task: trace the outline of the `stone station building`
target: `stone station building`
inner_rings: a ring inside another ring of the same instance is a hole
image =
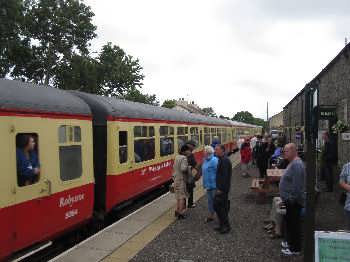
[[[319,98],[318,103],[321,106],[334,106],[336,111],[336,119],[349,127],[350,121],[350,44],[347,44],[340,52],[314,79],[310,81],[308,85],[312,85],[318,87],[318,94]],[[283,114],[283,118],[284,130],[287,141],[294,142],[300,146],[305,148],[304,136],[305,114],[305,87],[284,107]],[[338,142],[338,165],[340,166],[350,161],[350,141],[344,139],[344,134],[338,133],[336,137]],[[321,142],[320,137],[322,132],[326,130],[332,133],[331,125],[325,120],[319,120],[319,145]]]

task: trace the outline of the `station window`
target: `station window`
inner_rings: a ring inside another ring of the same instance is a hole
[[[204,129],[204,144],[206,145],[210,145],[210,129],[206,127]]]
[[[16,155],[17,177],[17,182],[19,187],[28,186],[34,184],[38,182],[40,178],[40,163],[38,153],[38,135],[35,133],[20,133],[16,135]]]
[[[188,127],[178,127],[177,130],[177,137],[178,145],[178,149],[179,151],[182,146],[183,145],[188,141]]]
[[[142,162],[150,160],[155,158],[155,144],[154,131],[154,127],[150,126],[135,126],[134,129],[134,146],[135,162]]]
[[[160,156],[165,156],[170,155],[174,153],[174,127],[164,126],[160,126],[159,132],[160,134]]]
[[[128,159],[128,146],[127,131],[119,131],[119,163],[126,163]]]
[[[81,128],[78,126],[61,125],[58,129],[59,152],[60,170],[60,177],[62,181],[66,181],[76,179],[82,176],[82,161],[81,138]]]
[[[199,145],[199,132],[198,127],[191,127],[190,130],[191,140],[193,140],[196,144],[196,149]]]

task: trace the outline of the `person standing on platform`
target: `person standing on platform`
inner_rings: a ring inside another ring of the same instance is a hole
[[[173,168],[174,176],[173,174],[174,184],[174,191],[177,204],[176,208],[175,215],[179,220],[185,218],[184,214],[186,207],[186,199],[188,195],[186,188],[186,183],[188,180],[188,176],[191,175],[191,168],[188,163],[187,157],[191,154],[190,148],[186,145],[183,145],[180,149],[179,155],[176,156]]]
[[[251,150],[250,143],[249,139],[245,139],[244,143],[242,144],[240,149],[241,159],[241,166],[242,176],[244,177],[248,177],[249,175],[248,171],[249,169],[249,165],[252,158],[252,154]]]
[[[349,162],[343,166],[342,171],[340,175],[340,178],[339,183],[341,188],[346,191],[346,197],[344,205],[344,210],[346,221],[347,230],[350,230],[350,162]]]
[[[217,145],[215,149],[216,156],[218,157],[218,163],[216,177],[216,191],[214,201],[214,209],[218,217],[219,221],[219,226],[214,229],[220,232],[219,233],[223,234],[228,233],[231,229],[228,218],[228,214],[230,206],[230,202],[228,199],[228,195],[230,190],[231,184],[232,170],[232,166],[231,162],[225,155],[225,149],[224,145]]]
[[[324,147],[321,156],[321,178],[326,181],[327,188],[327,192],[332,192],[333,190],[333,185],[334,181],[333,176],[333,169],[335,165],[337,162],[337,151],[336,146],[332,139],[330,139],[328,131],[323,133]]]
[[[193,208],[196,206],[193,201],[194,199],[193,195],[195,186],[195,181],[194,177],[198,174],[198,169],[197,164],[193,151],[194,150],[196,146],[196,142],[195,142],[191,140],[187,142],[186,143],[186,144],[189,148],[191,153],[187,156],[188,164],[191,168],[191,176],[189,176],[189,178],[186,184],[186,188],[189,196],[188,195],[188,200],[187,207],[189,208]]]
[[[260,178],[263,178],[265,173],[264,170],[266,170],[265,167],[265,155],[264,157],[265,152],[265,148],[266,144],[262,141],[262,136],[260,135],[256,138],[258,138],[257,142],[253,152],[254,152],[254,156],[256,160],[256,164],[259,170],[259,174]]]
[[[202,165],[203,186],[205,190],[206,188],[208,207],[208,213],[209,213],[205,221],[206,223],[213,221],[215,216],[214,203],[215,194],[216,188],[216,175],[218,162],[218,158],[214,155],[214,149],[210,146],[205,146],[204,151],[204,157]]]
[[[211,146],[213,147],[214,150],[216,146],[220,144],[220,141],[218,136],[214,136],[213,139]]]
[[[304,164],[297,154],[297,149],[295,144],[291,143],[286,145],[284,149],[284,156],[289,162],[289,163],[281,179],[279,187],[281,198],[286,207],[286,216],[285,214],[287,243],[281,251],[283,255],[290,256],[299,255],[301,251],[301,211],[305,202],[305,181],[306,173]]]

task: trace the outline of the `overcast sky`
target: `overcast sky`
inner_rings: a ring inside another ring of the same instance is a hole
[[[295,0],[291,1],[273,0],[151,0],[85,0],[95,14],[94,23],[97,27],[98,38],[93,42],[93,49],[99,50],[102,45],[109,41],[121,47],[129,54],[140,59],[145,76],[143,92],[157,95],[160,101],[182,97],[195,102],[202,107],[213,107],[217,113],[232,117],[237,111],[247,110],[259,117],[266,117],[266,101],[270,106],[270,115],[277,113],[315,76],[330,62],[344,46],[344,38],[350,35],[348,31],[350,19],[350,0]]]

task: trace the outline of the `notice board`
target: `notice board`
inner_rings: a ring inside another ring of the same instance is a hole
[[[315,231],[315,262],[350,262],[350,233],[344,232],[333,232]]]

